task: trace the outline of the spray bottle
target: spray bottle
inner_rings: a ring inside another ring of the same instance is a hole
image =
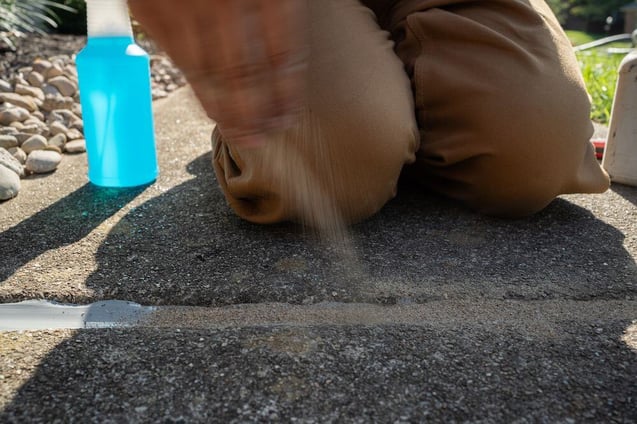
[[[88,160],[88,180],[96,185],[108,187],[129,187],[143,185],[154,181],[158,174],[157,158],[155,145],[150,78],[150,63],[148,54],[135,43],[126,0],[87,0],[87,44],[78,54],[76,59]]]

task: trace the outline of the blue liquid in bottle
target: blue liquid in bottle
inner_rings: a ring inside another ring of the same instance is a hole
[[[118,36],[101,36],[93,37],[89,34],[87,45],[76,57],[81,101],[88,160],[88,178],[94,184],[107,187],[129,187],[143,185],[153,181],[157,178],[158,170],[153,123],[149,57],[147,53],[135,43],[132,35]]]

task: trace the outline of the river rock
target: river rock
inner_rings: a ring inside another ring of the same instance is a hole
[[[13,91],[12,86],[10,83],[2,79],[0,79],[0,92],[4,92],[9,93]]]
[[[81,118],[82,116],[82,108],[81,103],[77,102],[78,103],[74,103],[71,109],[72,112],[77,116]]]
[[[77,119],[70,123],[70,128],[73,128],[78,129],[78,130],[83,132],[83,120],[81,119]]]
[[[53,86],[58,89],[60,93],[64,96],[72,97],[76,93],[77,89],[77,85],[65,76],[61,75],[62,76],[57,76],[48,80],[48,84]]]
[[[18,140],[18,144],[21,145],[27,140],[33,136],[33,134],[19,132],[14,135],[17,139]]]
[[[59,76],[63,76],[64,72],[64,71],[61,66],[58,65],[60,64],[54,64],[46,71],[45,76],[46,80],[48,81]]]
[[[59,95],[45,95],[45,99],[41,107],[43,110],[49,112],[58,109],[66,109],[70,110],[76,102],[70,97],[66,97]]]
[[[17,138],[13,135],[0,135],[0,147],[3,148],[7,149],[18,146],[18,142]]]
[[[78,129],[74,128],[67,130],[66,135],[68,140],[74,140],[78,139],[83,138],[83,134]]]
[[[34,70],[27,75],[26,79],[29,84],[33,87],[41,88],[43,86],[44,82],[44,76],[40,73]]]
[[[41,132],[41,127],[37,124],[29,123],[28,125],[26,119],[23,123],[24,125],[22,129],[20,130],[22,133],[35,134],[40,134]]]
[[[27,154],[19,147],[14,147],[7,149],[9,153],[23,165],[26,161],[27,157]]]
[[[0,148],[0,167],[4,167],[9,169],[13,172],[19,177],[23,177],[25,175],[24,168],[20,162],[15,158],[13,156],[9,151],[3,148]]]
[[[57,88],[52,85],[46,84],[45,84],[41,87],[44,93],[46,98],[47,95],[57,96],[61,96],[61,94]]]
[[[39,119],[39,120],[44,122],[44,118],[45,118],[43,113],[39,111],[36,111],[31,114],[32,117],[35,117]]]
[[[14,86],[19,84],[24,85],[28,85],[28,82],[20,75],[15,75],[12,79],[11,81],[13,85]]]
[[[55,122],[60,122],[64,124],[64,126],[69,127],[71,122],[81,119],[70,110],[62,109],[58,109],[50,112],[46,121],[50,123]]]
[[[84,139],[78,139],[67,142],[64,146],[65,151],[69,153],[82,153],[86,151],[86,143]]]
[[[62,153],[62,149],[60,147],[56,146],[47,145],[44,149],[41,150],[48,151],[53,151],[61,154]]]
[[[0,200],[7,200],[17,196],[20,189],[20,177],[16,173],[9,169],[5,167],[0,165]]]
[[[44,100],[45,96],[43,91],[40,88],[22,85],[18,84],[15,88],[15,93],[18,94],[23,95],[27,95],[33,97],[37,99]]]
[[[10,103],[16,106],[21,107],[25,109],[30,112],[35,112],[38,108],[38,106],[30,96],[26,96],[14,93],[0,93],[0,99],[4,102]]]
[[[34,135],[19,146],[29,155],[34,151],[44,149],[48,144],[46,138],[40,135]]]
[[[34,126],[32,125],[38,126],[42,126],[46,124],[36,117],[32,115],[24,121],[23,120],[23,124],[25,124],[25,126]]]
[[[67,134],[68,129],[63,123],[58,121],[55,121],[49,124],[49,131],[51,135],[63,134]]]
[[[0,135],[13,135],[19,132],[18,131],[16,128],[3,126],[1,127],[0,128]]]
[[[11,107],[4,110],[0,111],[0,125],[10,125],[15,122],[21,122],[25,120],[30,116],[28,110],[24,108],[15,106],[16,107]]]
[[[46,150],[35,150],[28,155],[25,166],[28,171],[35,173],[48,173],[54,171],[60,163],[62,159],[62,155],[54,151]]]
[[[39,58],[33,61],[32,66],[32,72],[36,72],[42,75],[44,75],[48,70],[50,68],[53,66],[51,62],[47,60]]]
[[[168,96],[168,93],[165,91],[161,89],[155,88],[157,89],[152,89],[152,98],[153,100],[157,100],[165,98]]]
[[[59,133],[51,137],[48,141],[48,145],[52,146],[56,146],[60,148],[61,149],[63,149],[65,144],[67,140],[65,133]]]

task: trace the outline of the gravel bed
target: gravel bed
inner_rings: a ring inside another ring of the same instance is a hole
[[[48,174],[56,170],[66,154],[81,154],[86,151],[77,75],[74,56],[85,46],[86,37],[82,36],[29,34],[24,36],[12,35],[13,48],[0,44],[0,202],[12,199],[21,191],[20,180],[35,174]],[[160,52],[150,40],[142,39],[137,41],[151,56],[152,100],[163,98],[186,83],[182,74],[165,55]]]

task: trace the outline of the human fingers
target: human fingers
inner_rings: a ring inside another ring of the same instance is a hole
[[[305,97],[305,90],[308,50],[306,33],[307,21],[307,7],[306,0],[280,0],[278,9],[270,8],[271,0],[259,0],[261,13],[261,20],[266,52],[269,64],[272,68],[272,75],[273,95],[272,101],[279,119],[285,124],[291,124],[299,113]]]

